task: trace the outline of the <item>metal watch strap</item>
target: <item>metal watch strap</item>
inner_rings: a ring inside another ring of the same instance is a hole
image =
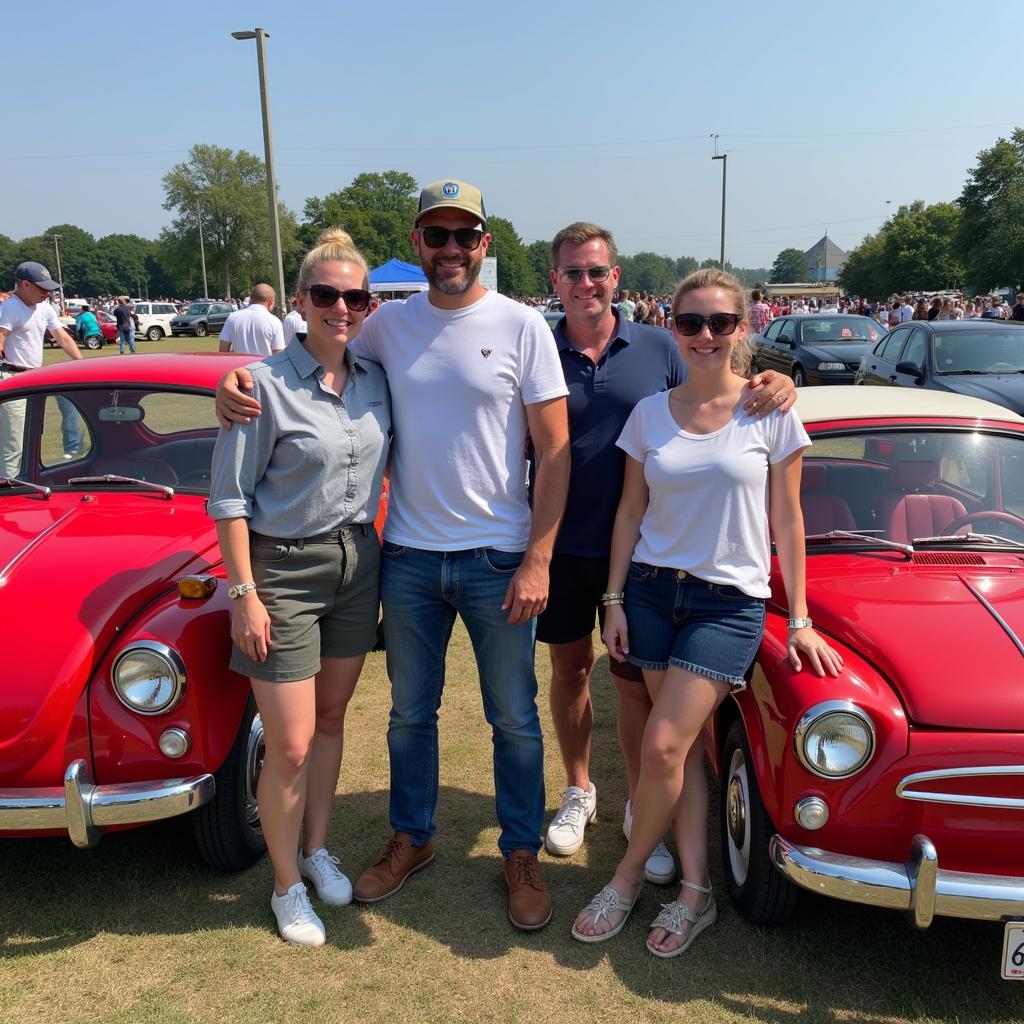
[[[256,590],[256,584],[252,582],[247,582],[231,586],[228,591],[228,596],[233,600],[237,599],[250,591]]]
[[[793,630],[802,628],[813,627],[813,622],[811,618],[804,617],[802,618],[791,618],[787,620],[787,625],[788,629]]]

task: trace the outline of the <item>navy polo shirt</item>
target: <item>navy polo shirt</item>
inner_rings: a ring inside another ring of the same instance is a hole
[[[572,348],[564,332],[564,318],[555,325],[554,332],[568,392],[568,409],[571,449],[571,477],[565,513],[555,547],[558,552],[571,555],[603,558],[609,555],[612,530],[623,483],[626,454],[615,445],[631,411],[641,399],[677,385],[686,378],[687,369],[669,330],[626,320],[616,313],[616,332],[596,365],[585,355]]]

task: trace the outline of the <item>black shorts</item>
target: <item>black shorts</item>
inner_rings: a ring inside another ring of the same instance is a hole
[[[576,642],[592,634],[595,623],[595,611],[598,624],[603,630],[604,610],[600,600],[607,584],[609,559],[570,555],[555,552],[551,561],[548,603],[537,624],[537,639],[548,644],[560,644]],[[640,683],[643,675],[638,668],[628,663],[611,663],[615,676]]]

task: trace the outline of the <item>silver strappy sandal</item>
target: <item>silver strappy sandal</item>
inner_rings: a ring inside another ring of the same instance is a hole
[[[649,936],[646,944],[648,951],[660,958],[674,958],[687,950],[697,936],[717,920],[717,909],[712,888],[700,886],[693,883],[684,881],[683,886],[708,895],[710,897],[706,907],[699,915],[680,902],[674,902],[662,905],[662,909],[650,926],[650,929],[661,928],[673,934],[681,936],[686,935],[685,941],[678,947],[667,952],[658,949],[651,945]]]
[[[593,922],[595,926],[603,919],[607,920],[612,912],[625,911],[623,918],[617,925],[608,932],[594,935],[588,935],[577,931],[574,923],[571,933],[574,938],[581,942],[588,943],[599,943],[612,938],[618,934],[624,926],[636,901],[626,899],[610,886],[605,886],[591,901],[584,909],[584,912],[592,912],[594,916]]]

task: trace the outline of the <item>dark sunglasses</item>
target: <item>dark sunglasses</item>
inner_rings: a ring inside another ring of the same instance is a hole
[[[702,330],[704,323],[708,325],[712,334],[718,336],[727,336],[733,334],[742,318],[739,314],[721,312],[705,317],[695,313],[680,313],[673,316],[674,325],[682,336],[695,336]]]
[[[585,273],[592,282],[605,281],[611,273],[611,267],[606,265],[580,268],[569,267],[565,268],[559,268],[558,274],[563,280],[574,284],[579,282]]]
[[[483,230],[469,228],[449,229],[439,226],[430,226],[419,228],[421,238],[426,246],[432,249],[440,249],[446,245],[450,236],[454,236],[456,242],[460,248],[469,251],[475,250],[480,246],[483,236]]]
[[[335,305],[340,297],[349,311],[362,312],[368,308],[371,300],[371,293],[363,289],[351,289],[341,290],[326,284],[313,284],[306,288],[312,303],[316,308],[327,309]]]

